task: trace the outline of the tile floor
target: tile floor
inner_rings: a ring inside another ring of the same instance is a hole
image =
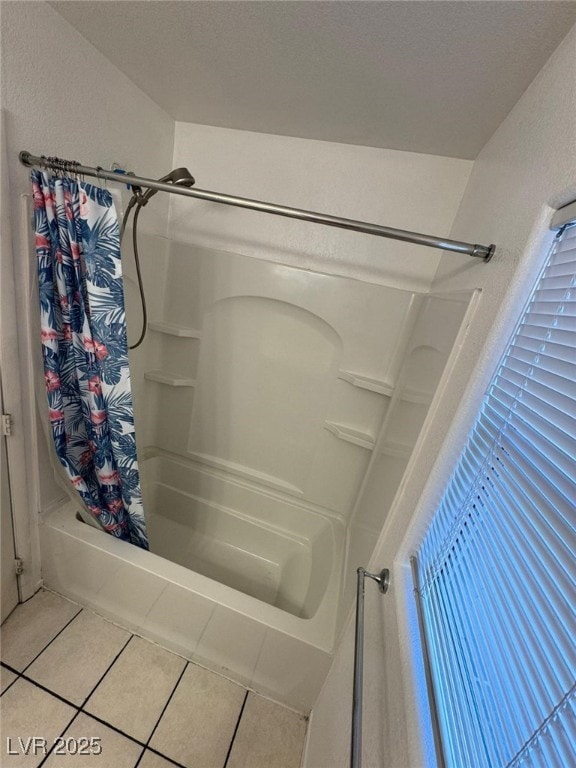
[[[17,608],[1,627],[1,724],[0,767],[50,768],[164,768],[299,768],[306,730],[305,718],[120,628],[76,604],[45,590]]]

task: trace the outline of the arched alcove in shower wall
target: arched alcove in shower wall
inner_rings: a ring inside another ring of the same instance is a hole
[[[222,298],[204,317],[198,372],[187,449],[191,457],[300,496],[304,496],[304,490],[326,419],[342,353],[342,340],[331,325],[316,315],[294,304],[258,296]]]

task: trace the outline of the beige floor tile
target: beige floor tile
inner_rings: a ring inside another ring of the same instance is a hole
[[[186,663],[184,659],[166,651],[138,637],[134,636],[87,702],[85,710],[111,724],[129,736],[143,742],[147,741]]]
[[[13,681],[17,678],[17,675],[4,667],[0,667],[0,692],[4,692]]]
[[[40,591],[31,599],[17,607],[1,627],[1,657],[4,662],[15,669],[22,671],[81,609],[78,605],[47,591]]]
[[[175,764],[158,755],[150,750],[146,750],[142,759],[137,768],[174,768]]]
[[[223,768],[226,757],[245,695],[245,689],[192,663],[186,670],[150,742],[150,746],[172,759],[190,768]]]
[[[130,637],[130,633],[108,622],[90,611],[83,610],[63,631],[34,662],[26,671],[26,675],[75,704],[80,706],[86,699]]]
[[[39,765],[57,737],[61,735],[74,716],[76,710],[21,677],[6,692],[0,699],[0,715],[2,723],[2,737],[0,741],[0,765],[4,768],[33,768]],[[45,740],[46,752],[42,743],[28,744],[28,755],[24,752],[27,740],[33,736]]]
[[[227,768],[299,768],[301,761],[307,725],[306,719],[296,713],[250,692],[244,709],[228,762]]]
[[[45,764],[45,768],[134,768],[142,750],[142,746],[81,712],[65,733],[62,740],[58,745],[60,754],[52,753]]]

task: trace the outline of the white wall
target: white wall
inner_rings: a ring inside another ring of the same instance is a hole
[[[115,161],[144,175],[160,176],[171,168],[173,145],[173,121],[45,2],[0,3],[2,38],[2,102],[4,121],[3,139],[9,160],[2,172],[8,175],[11,202],[13,263],[9,249],[2,248],[2,274],[14,271],[16,300],[16,317],[2,317],[3,333],[9,333],[17,346],[21,363],[21,387],[11,387],[4,406],[11,412],[22,414],[23,423],[16,424],[21,437],[24,428],[26,439],[21,462],[13,462],[13,471],[32,457],[38,457],[39,486],[34,494],[34,471],[26,474],[23,489],[28,498],[15,499],[20,518],[30,512],[27,528],[36,513],[62,494],[53,481],[43,435],[34,433],[34,403],[28,361],[33,354],[38,360],[40,345],[29,345],[26,323],[28,255],[22,242],[26,236],[26,219],[23,214],[21,195],[29,192],[29,171],[18,162],[18,152],[24,148],[34,154],[54,155],[78,160],[87,165],[108,167]],[[167,197],[158,195],[141,216],[143,229],[165,234],[168,206]],[[33,553],[20,553],[29,563]],[[10,372],[2,370],[5,379]]]
[[[176,123],[174,166],[186,165],[196,179],[198,188],[400,228],[446,236],[450,229],[472,166],[471,161],[406,152],[349,145],[190,124]],[[411,290],[428,290],[440,258],[441,251],[199,200],[171,196],[171,236],[175,239],[216,249],[232,251],[299,267],[338,274]]]
[[[417,458],[417,469],[407,478],[391,512],[371,562],[372,569],[395,564],[391,591],[384,599],[368,585],[366,652],[370,660],[366,672],[364,738],[364,768],[432,765],[429,741],[421,745],[417,718],[420,699],[411,689],[413,679],[410,649],[416,638],[410,616],[405,615],[404,606],[408,596],[405,564],[436,504],[469,430],[487,384],[544,259],[550,237],[547,227],[552,208],[576,198],[576,31],[574,27],[477,158],[451,236],[498,244],[498,252],[491,265],[464,261],[459,257],[443,254],[433,289],[482,289],[482,295],[457,362],[425,426],[426,434]],[[310,728],[306,764],[307,768],[337,768],[348,764],[352,659],[351,648],[352,626],[350,622],[314,711]]]

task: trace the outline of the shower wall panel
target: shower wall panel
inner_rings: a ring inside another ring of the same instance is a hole
[[[175,127],[173,167],[188,166],[201,188],[404,229],[447,236],[461,199],[472,165],[471,161],[418,153],[277,135],[205,125],[177,122]],[[434,249],[256,212],[210,202],[172,196],[170,211],[170,234],[173,239],[219,250],[239,251],[248,256],[342,275],[398,288],[427,292],[433,280],[441,252]]]
[[[143,375],[149,367],[149,359],[161,360],[162,349],[166,342],[149,328],[141,346],[129,352],[130,375],[135,414],[137,447],[139,459],[144,458],[145,448],[153,438],[155,419],[150,417],[150,409],[157,411],[157,391],[149,390]],[[138,245],[141,270],[148,313],[151,318],[162,316],[166,281],[168,272],[169,240],[138,230]],[[143,320],[142,305],[138,286],[135,263],[132,247],[132,228],[128,228],[122,244],[122,261],[128,337],[129,346],[135,344],[140,336]]]
[[[410,338],[406,346],[405,356],[375,450],[351,518],[346,572],[343,579],[344,591],[340,606],[342,620],[353,602],[355,580],[354,573],[358,566],[369,562],[390,510],[401,488],[401,484],[420,436],[431,405],[450,357],[457,346],[456,341],[471,303],[473,292],[465,291],[451,294],[422,296]]]
[[[239,255],[172,242],[168,258],[163,305],[152,312],[145,365],[141,408],[148,423],[144,430],[147,455],[167,454],[188,460],[191,467],[274,494],[310,511],[346,521],[352,510],[395,387],[418,302],[412,292],[309,271]]]

